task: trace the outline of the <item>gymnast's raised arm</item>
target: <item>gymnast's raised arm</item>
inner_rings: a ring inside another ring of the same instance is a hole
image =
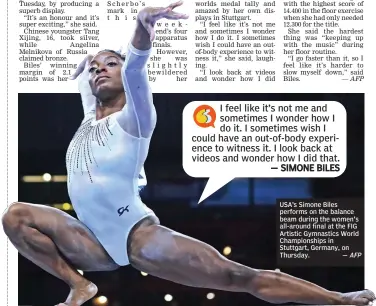
[[[155,35],[154,26],[157,20],[164,18],[171,19],[178,19],[187,18],[187,15],[173,12],[174,7],[181,6],[182,2],[177,2],[166,8],[145,8],[138,14],[136,29],[132,40],[128,47],[126,56],[122,71],[122,76],[126,98],[126,104],[117,120],[125,131],[135,137],[141,137],[145,138],[150,137],[155,127],[156,121],[156,112],[153,103],[152,93],[149,85],[146,67],[146,64],[150,54],[152,45]]]
[[[140,22],[137,22],[137,26],[133,40],[128,46],[124,62],[121,73],[126,97],[126,103],[117,119],[124,131],[133,136],[139,138],[145,138],[150,137],[155,127],[156,121],[156,112],[153,103],[153,99],[151,89],[148,80],[146,66],[151,50],[151,46],[150,37]]]
[[[155,36],[154,26],[157,20],[164,18],[169,19],[187,19],[188,15],[173,12],[174,8],[182,4],[181,1],[170,5],[166,8],[144,8],[138,15],[136,27],[133,38],[129,44],[126,51],[125,57],[118,52],[108,50],[104,50],[98,53],[95,58],[88,56],[85,59],[79,66],[71,79],[76,79],[79,75],[79,88],[82,100],[85,115],[91,111],[96,109],[98,118],[117,112],[117,119],[119,124],[125,132],[136,138],[147,138],[151,136],[155,127],[156,121],[156,113],[148,80],[146,67],[147,61],[151,52],[152,42]],[[107,55],[101,59],[100,56],[101,52],[111,53],[115,56]],[[108,79],[99,85],[97,81],[101,78]],[[121,70],[116,68],[121,61],[122,63]],[[118,59],[106,60],[114,56]],[[121,80],[117,80],[121,72]]]

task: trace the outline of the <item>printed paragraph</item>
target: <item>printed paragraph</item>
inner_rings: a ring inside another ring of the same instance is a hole
[[[100,32],[98,26],[99,16],[96,14],[99,4],[91,1],[33,1],[19,0],[19,13],[21,21],[19,23],[19,60],[21,65],[19,71],[19,82],[58,82],[67,81],[69,76],[73,73],[77,66],[77,63],[91,50],[99,48],[99,40]]]
[[[162,20],[156,24],[157,28],[156,33],[156,40],[153,44],[155,51],[153,56],[151,56],[148,66],[148,77],[150,82],[156,82],[158,78],[162,78],[166,81],[179,82],[186,82],[188,79],[188,57],[189,55],[187,22],[185,21],[177,21],[169,22],[165,20]]]
[[[333,78],[344,81],[359,82],[364,80],[364,46],[364,34],[363,23],[364,1],[349,0],[345,1],[306,1],[284,1],[284,21],[283,52],[284,59],[283,64],[283,81],[293,82],[300,81],[307,77],[328,78]]]
[[[275,46],[276,24],[274,20],[276,1],[195,1],[194,46],[194,57],[195,61],[194,82],[248,82],[275,81]]]
[[[277,256],[278,265],[283,266],[315,265],[326,266],[362,266],[364,259],[364,246],[363,227],[364,205],[362,199],[356,200],[334,200],[330,199],[324,200],[309,199],[293,200],[279,200],[277,204],[277,237],[278,241]]]
[[[336,177],[342,174],[346,167],[346,110],[339,102],[248,102],[238,101],[224,102],[220,101],[208,102],[195,101],[188,104],[183,111],[183,166],[188,175],[195,177],[210,177],[206,190],[210,195],[235,177]]]
[[[152,44],[153,50],[147,64],[148,80],[154,93],[161,92],[248,92],[255,83],[259,92],[268,92],[273,85],[280,91],[287,86],[290,92],[296,82],[317,83],[326,91],[329,83],[337,88],[347,81],[353,91],[364,81],[364,30],[363,25],[364,1],[355,0],[325,1],[284,0],[280,1],[225,1],[197,0],[178,7],[175,11],[189,15],[188,20],[158,20],[154,26],[155,38]],[[126,1],[111,0],[103,2],[94,1],[18,0],[17,5],[19,17],[17,22],[18,39],[16,43],[18,48],[17,77],[21,92],[77,92],[77,85],[67,80],[87,54],[95,54],[102,49],[125,50],[132,37],[138,14],[143,8],[157,5],[150,0]],[[172,2],[159,2],[157,6],[164,6]]]

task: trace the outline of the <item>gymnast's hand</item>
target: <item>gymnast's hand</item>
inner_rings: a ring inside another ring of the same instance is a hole
[[[85,113],[89,111],[94,107],[96,103],[96,99],[92,92],[92,90],[89,83],[90,74],[89,73],[89,66],[91,61],[93,57],[92,55],[87,55],[84,59],[78,66],[76,70],[72,76],[69,79],[74,80],[78,78],[78,88],[81,95],[81,98]]]
[[[70,80],[74,80],[76,79],[84,72],[85,76],[86,75],[88,81],[89,75],[89,70],[88,72],[89,65],[93,57],[93,55],[87,55],[84,59],[78,66],[76,70],[73,75],[69,77]],[[82,78],[83,77],[79,78],[82,79]]]
[[[89,83],[89,66],[91,61],[93,57],[93,55],[87,55],[84,59],[78,66],[76,70],[72,76],[68,79],[74,80],[78,78],[78,83],[79,91],[83,96],[87,96],[92,95],[92,91],[90,86]]]
[[[178,13],[173,11],[176,7],[183,5],[183,1],[179,1],[169,5],[168,7],[147,7],[139,12],[137,21],[142,24],[142,25],[150,35],[150,41],[153,41],[155,38],[155,33],[154,26],[157,21],[164,18],[174,20],[185,19],[189,18],[187,14]]]

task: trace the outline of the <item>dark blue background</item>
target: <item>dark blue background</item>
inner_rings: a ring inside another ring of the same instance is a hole
[[[153,94],[158,116],[158,122],[151,144],[149,156],[145,165],[148,181],[143,197],[145,203],[155,211],[164,225],[209,243],[221,251],[226,244],[234,248],[230,258],[255,268],[276,269],[275,198],[325,197],[360,198],[364,197],[364,96],[360,94]],[[256,100],[274,100],[340,101],[347,109],[348,138],[348,162],[346,172],[338,178],[322,179],[237,179],[224,187],[199,206],[195,205],[207,180],[188,177],[182,169],[182,130],[181,117],[184,106],[194,100],[207,101]],[[82,119],[82,109],[79,94],[20,94],[19,102],[19,176],[34,174],[39,175],[47,172],[53,174],[65,174],[65,153],[71,139]],[[188,288],[150,277],[143,277],[129,266],[112,273],[90,273],[86,275],[97,283],[101,293],[110,298],[109,306],[124,305],[155,305],[164,304],[163,295],[172,292],[178,305],[220,305],[231,302],[240,305],[263,305],[264,303],[246,294],[216,293],[216,298],[211,301],[205,300],[206,290]],[[19,272],[19,304],[50,305],[64,299],[69,289],[60,281],[53,278],[21,257]],[[363,268],[330,268],[309,267],[281,270],[317,283],[330,289],[340,291],[357,290],[363,287]],[[19,181],[19,200],[44,204],[69,202],[65,183],[26,184]]]

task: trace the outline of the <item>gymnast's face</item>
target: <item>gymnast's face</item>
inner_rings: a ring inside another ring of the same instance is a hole
[[[111,52],[104,51],[98,53],[92,60],[89,65],[89,71],[90,77],[89,82],[93,93],[99,100],[104,101],[115,97],[119,94],[124,92],[124,90],[121,75],[121,68],[123,64],[123,60],[117,55]]]

